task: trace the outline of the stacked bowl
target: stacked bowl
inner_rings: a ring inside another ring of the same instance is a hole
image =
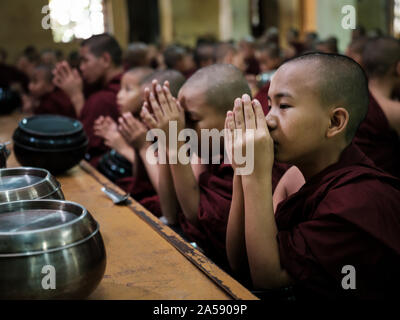
[[[66,117],[54,115],[40,115],[22,119],[19,123],[13,135],[14,147],[14,152],[17,159],[23,166],[27,166],[44,168],[55,174],[61,173],[73,167],[84,157],[88,144],[88,140],[82,125],[78,120]]]
[[[0,169],[0,204],[8,202],[24,200],[51,199],[55,199],[64,200],[64,196],[59,183],[47,170],[39,168],[22,167],[18,168]]]
[[[64,201],[64,196],[59,183],[47,170],[40,168],[21,167],[15,168],[0,169],[0,299],[78,299],[87,297],[98,285],[104,274],[106,262],[106,255],[103,241],[99,229],[99,225],[85,208],[76,203]]]
[[[113,182],[115,182],[120,179],[127,177],[132,176],[132,164],[128,160],[118,153],[113,149],[104,155],[100,160],[97,167],[98,170]]]
[[[106,264],[106,255],[103,241],[99,231],[99,226],[86,209],[76,203],[57,200],[28,200],[0,204],[0,299],[79,299],[87,297],[97,286],[103,277]]]

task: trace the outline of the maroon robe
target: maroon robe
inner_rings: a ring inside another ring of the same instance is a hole
[[[399,178],[400,178],[400,140],[396,131],[390,128],[390,126],[385,114],[371,93],[370,96],[370,101],[367,114],[364,120],[361,124],[353,140],[366,155],[379,167],[385,171]]]
[[[197,215],[199,225],[195,226],[188,221],[181,212],[178,217],[180,225],[185,235],[192,241],[196,242],[214,262],[218,263],[222,266],[227,266],[226,245],[226,232],[229,213],[232,200],[233,178],[233,168],[229,165],[223,163],[219,165],[210,165],[207,171],[201,173],[199,177],[200,198],[200,202]]]
[[[119,179],[115,182],[119,187],[127,192],[129,192],[132,197],[144,207],[157,217],[161,217],[162,215],[161,207],[159,197],[146,173],[146,176],[136,177],[128,177]]]
[[[111,149],[105,146],[103,138],[99,137],[95,135],[93,126],[96,119],[101,116],[108,116],[117,122],[119,115],[119,109],[116,100],[117,93],[120,89],[120,84],[122,73],[112,79],[106,86],[90,95],[86,100],[79,119],[83,124],[84,128],[89,140],[88,150],[86,159],[89,160],[92,165],[96,167],[101,156]]]
[[[40,98],[39,105],[34,111],[35,114],[52,114],[65,116],[73,118],[77,118],[75,110],[73,105],[68,96],[61,89],[57,88],[52,92],[47,94]]]
[[[269,110],[268,107],[269,103],[268,102],[268,93],[270,85],[270,81],[269,81],[262,87],[261,87],[255,96],[255,100],[256,98],[260,103],[263,109],[265,115],[267,115]]]
[[[374,299],[399,297],[398,289],[400,282],[400,180],[380,170],[352,143],[342,154],[339,161],[311,178],[300,190],[278,205],[276,218],[281,265],[290,275],[295,282],[294,287],[298,299],[323,298],[338,298]],[[347,265],[355,266],[356,274],[356,290],[343,290],[341,283],[347,272],[342,274],[342,268]]]
[[[0,87],[3,87],[7,88],[13,83],[20,83],[22,87],[25,91],[27,91],[29,82],[29,79],[27,75],[20,71],[15,67],[10,65],[0,63]]]

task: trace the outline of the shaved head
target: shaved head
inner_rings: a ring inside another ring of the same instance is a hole
[[[179,91],[182,86],[185,82],[185,77],[179,72],[175,70],[169,69],[165,70],[163,70],[154,72],[143,78],[141,85],[146,86],[151,86],[151,84],[153,80],[157,80],[161,85],[166,81],[168,81],[170,86],[170,90],[171,94],[175,97],[177,97]]]
[[[329,108],[334,107],[341,107],[347,110],[349,114],[349,120],[346,130],[346,140],[351,141],[364,118],[368,110],[369,97],[368,82],[366,75],[361,66],[352,59],[343,55],[318,53],[311,53],[296,58],[289,61],[284,64],[295,64],[299,63],[306,64],[309,73],[306,77],[315,76],[316,93],[318,93],[322,106]]]
[[[242,72],[233,65],[225,64],[214,64],[200,69],[188,79],[182,88],[182,90],[186,87],[195,87],[200,92],[204,93],[206,103],[217,110],[218,112],[225,113],[232,108],[233,103],[236,98],[246,93],[251,96],[251,91],[247,81]]]
[[[366,45],[362,57],[362,63],[365,70],[368,76],[372,78],[378,78],[386,76],[390,71],[394,67],[395,67],[400,60],[400,45],[399,41],[393,38],[387,37],[378,37],[369,40]]]

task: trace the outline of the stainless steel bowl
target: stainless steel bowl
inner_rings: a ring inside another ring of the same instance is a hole
[[[29,200],[0,204],[0,299],[79,299],[87,297],[97,286],[103,277],[106,264],[106,255],[103,241],[99,229],[99,225],[85,208],[78,204],[71,202],[56,200]]]
[[[0,169],[0,203],[23,200],[48,199],[54,199],[65,200],[59,183],[50,173],[50,172],[44,169],[27,167]]]

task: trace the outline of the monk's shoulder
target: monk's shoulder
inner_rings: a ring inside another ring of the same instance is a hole
[[[343,179],[330,188],[317,207],[315,217],[326,215],[335,215],[343,217],[367,215],[378,215],[382,212],[394,212],[400,205],[400,181],[397,179],[388,175],[377,173],[373,171],[367,171],[357,176],[352,176],[347,179]]]

